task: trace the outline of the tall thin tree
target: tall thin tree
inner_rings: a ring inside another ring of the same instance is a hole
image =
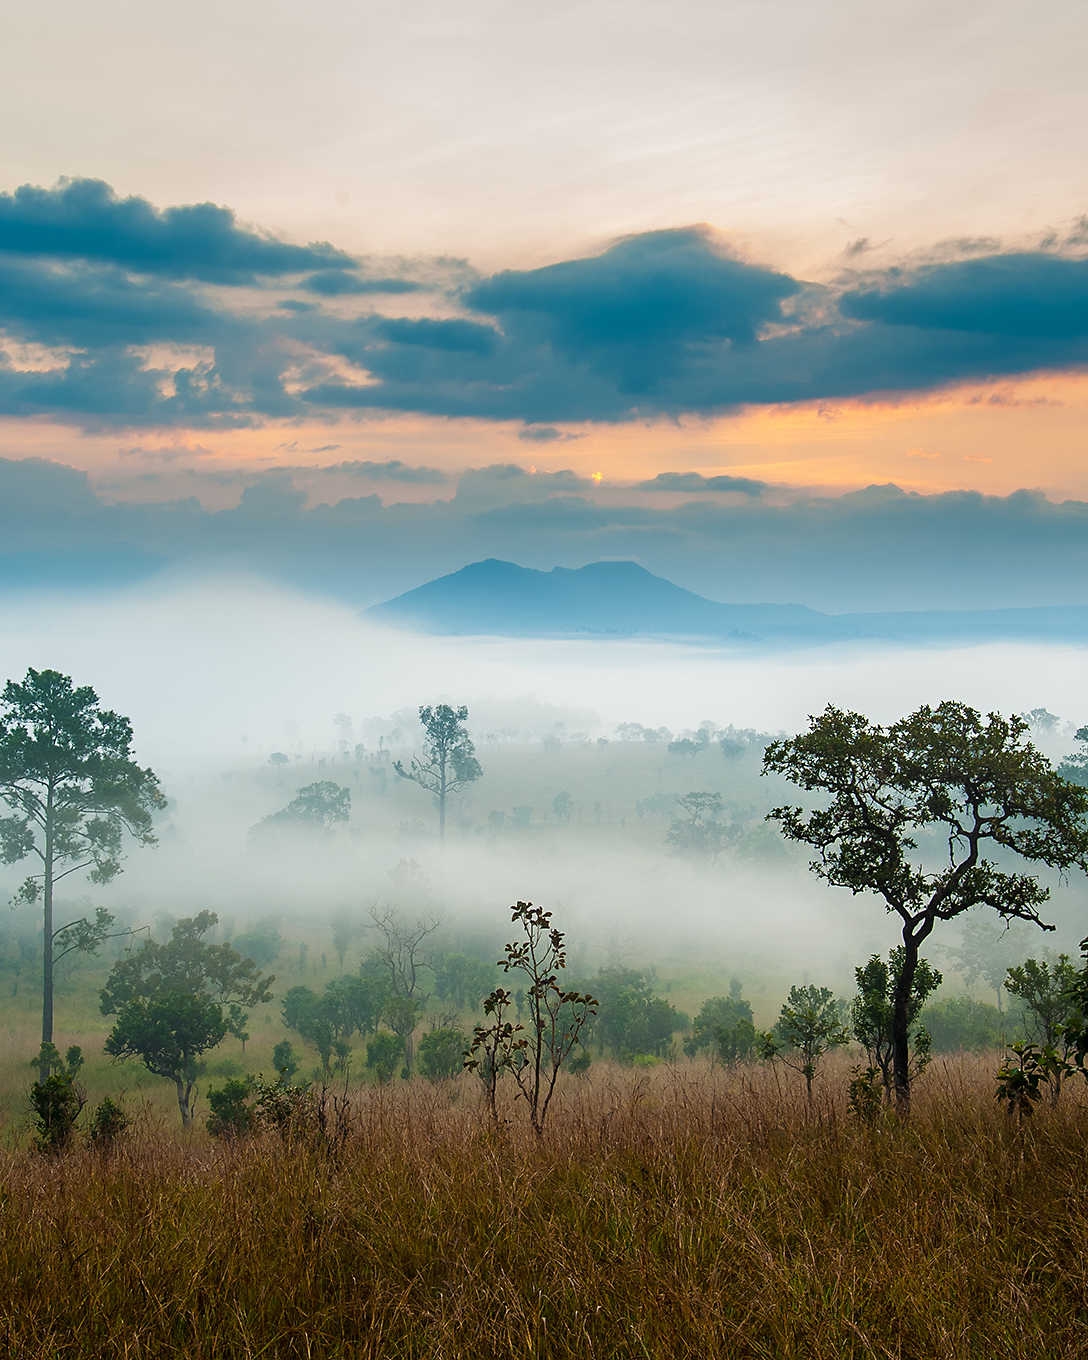
[[[449,795],[481,777],[482,770],[466,727],[468,708],[462,705],[456,709],[446,704],[419,707],[419,719],[425,734],[422,755],[411,759],[407,768],[399,759],[394,765],[397,775],[416,783],[433,794],[438,804],[440,839],[444,840],[447,802]]]
[[[59,942],[67,949],[74,939],[84,941],[79,947],[93,947],[109,927],[100,913],[94,922],[73,922],[59,928],[54,927],[54,896],[57,883],[84,870],[94,884],[108,883],[120,872],[124,835],[143,845],[153,844],[152,814],[166,804],[156,775],[132,760],[132,729],[128,718],[99,707],[98,695],[88,686],[74,688],[70,678],[56,671],[30,669],[22,682],[8,681],[0,701],[0,799],[10,811],[0,819],[0,859],[9,864],[35,858],[39,867],[24,880],[15,897],[19,902],[43,904],[42,1082],[47,1078],[54,1023],[54,970]]]

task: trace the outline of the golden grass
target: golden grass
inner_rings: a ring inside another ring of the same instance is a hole
[[[486,1127],[473,1078],[433,1087],[419,1081],[351,1094],[350,1130],[340,1146],[316,1138],[285,1144],[273,1133],[227,1145],[178,1133],[147,1116],[121,1149],[105,1157],[84,1146],[57,1160],[18,1150],[0,1153],[0,1353],[15,1360],[61,1357],[314,1358],[699,1357],[829,1360],[858,1357],[948,1360],[1088,1355],[1088,1178],[1085,1174],[1085,1109],[1079,1093],[1017,1133],[993,1099],[992,1061],[936,1062],[921,1083],[911,1124],[858,1128],[845,1112],[843,1067],[828,1075],[810,1112],[794,1080],[757,1068],[725,1072],[687,1063],[635,1073],[599,1065],[586,1080],[567,1080],[543,1141],[534,1140],[521,1118],[497,1135]]]

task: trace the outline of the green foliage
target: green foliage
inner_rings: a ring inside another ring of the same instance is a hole
[[[283,1040],[276,1044],[273,1050],[273,1066],[282,1081],[289,1082],[298,1071],[298,1061],[294,1050],[289,1040]]]
[[[874,953],[863,967],[854,968],[858,992],[851,1004],[850,1019],[852,1036],[865,1050],[870,1067],[879,1072],[886,1098],[890,1101],[893,1082],[893,1029],[896,989],[900,984],[903,967],[903,950],[901,946],[892,950],[887,962]],[[927,998],[942,984],[942,975],[924,959],[919,959],[909,986],[906,1013],[912,1056],[910,1072],[912,1081],[930,1061],[931,1039],[925,1027],[916,1024]]]
[[[930,1003],[926,1011],[926,1025],[933,1053],[976,1052],[1004,1046],[1009,1024],[1008,1019],[991,1004],[964,996],[957,996]]]
[[[70,922],[58,930],[54,928],[53,899],[55,885],[72,874],[86,872],[92,883],[107,884],[120,872],[124,837],[128,835],[141,845],[153,845],[152,816],[166,804],[155,775],[132,760],[132,730],[128,719],[98,707],[98,695],[89,687],[73,688],[71,679],[55,671],[29,669],[23,682],[8,681],[0,699],[0,801],[10,812],[0,819],[0,861],[11,865],[33,856],[40,866],[24,880],[15,897],[18,902],[43,904],[43,947],[42,1044],[53,1042],[54,962],[74,950],[93,952],[107,935],[113,918],[100,908],[93,921]],[[43,1083],[48,1075],[43,1066],[38,1076]]]
[[[36,853],[44,867],[25,881],[19,893],[21,901],[37,901],[48,877],[51,884],[67,874],[85,868],[95,883],[109,882],[119,871],[123,835],[127,832],[143,845],[153,844],[152,813],[165,805],[156,776],[131,760],[132,730],[128,719],[98,707],[98,695],[89,687],[73,688],[71,679],[55,671],[29,669],[24,682],[7,681],[0,704],[0,798],[13,813],[0,821],[0,858],[9,865]]]
[[[264,966],[273,962],[279,955],[283,946],[283,939],[278,929],[271,923],[265,921],[235,936],[231,942],[234,949],[241,955],[250,959],[259,966]]]
[[[805,1077],[807,1098],[811,1101],[814,1081],[820,1061],[826,1053],[848,1042],[848,1035],[843,1023],[843,1003],[837,1000],[828,988],[809,985],[791,987],[786,1001],[782,1006],[774,1030],[765,1038],[764,1051],[767,1057],[780,1059]]]
[[[1059,1040],[1064,1032],[1081,1017],[1074,998],[1078,974],[1068,955],[1062,953],[1054,963],[1029,959],[1022,964],[1008,969],[1004,984],[1005,988],[1022,1003],[1025,1012],[1024,1019],[1034,1032],[1028,1036],[1035,1042],[1052,1045]]]
[[[368,1069],[373,1071],[379,1083],[384,1085],[391,1081],[404,1060],[404,1042],[398,1035],[385,1031],[379,1031],[367,1044],[366,1064]]]
[[[252,1090],[251,1082],[247,1079],[230,1079],[222,1087],[209,1089],[207,1097],[211,1112],[206,1122],[207,1131],[213,1136],[222,1139],[231,1139],[250,1133],[254,1126],[254,1115],[249,1103]]]
[[[1053,1051],[1041,1050],[1034,1044],[1016,1044],[1011,1046],[1006,1060],[996,1073],[997,1087],[996,1098],[1005,1104],[1008,1113],[1017,1117],[1018,1122],[1032,1115],[1044,1092],[1058,1074],[1058,1062]]]
[[[1062,778],[1027,738],[1024,719],[981,714],[963,703],[947,701],[935,707],[924,706],[887,728],[830,705],[798,737],[772,742],[764,753],[764,773],[780,773],[804,790],[829,794],[827,805],[811,809],[786,804],[767,815],[780,823],[784,835],[817,851],[810,869],[829,883],[857,893],[875,892],[902,921],[903,961],[893,1020],[893,1063],[897,1104],[903,1114],[910,1108],[910,1063],[908,1005],[920,946],[939,922],[953,919],[974,906],[988,906],[1005,918],[1024,920],[1049,929],[1038,913],[1050,893],[1033,875],[1008,866],[1015,856],[1061,870],[1088,866],[1088,791]],[[929,864],[919,852],[924,839],[940,843],[942,853]]]
[[[346,975],[329,981],[321,995],[302,985],[291,988],[283,998],[282,1013],[284,1023],[317,1049],[323,1073],[327,1078],[331,1070],[334,1055],[339,1054],[342,1066],[347,1041],[355,1034],[365,1035],[374,1032],[390,998],[387,988],[379,981],[357,975]]]
[[[93,1111],[89,1128],[89,1134],[92,1145],[99,1151],[106,1152],[111,1150],[130,1127],[130,1121],[123,1108],[107,1095]]]
[[[299,789],[295,796],[285,808],[264,818],[252,830],[253,837],[262,841],[276,835],[296,833],[307,835],[328,835],[339,825],[349,822],[351,813],[351,790],[332,781],[318,781]]]
[[[461,1029],[453,1026],[435,1028],[420,1040],[418,1056],[420,1071],[428,1080],[437,1081],[456,1076],[462,1069],[465,1056],[469,1046],[469,1039]]]
[[[463,705],[455,709],[446,703],[433,706],[420,706],[419,720],[424,730],[424,744],[421,756],[412,758],[407,767],[399,760],[394,763],[394,769],[399,776],[416,783],[435,796],[439,812],[440,835],[444,836],[447,798],[453,793],[480,778],[483,772],[467,729],[468,709]]]
[[[75,1132],[76,1123],[86,1101],[85,1093],[75,1078],[75,1070],[62,1063],[53,1069],[45,1079],[37,1081],[30,1088],[29,1098],[36,1130],[35,1146],[41,1152],[49,1154],[63,1153],[70,1145]]]
[[[600,969],[590,985],[599,1007],[595,1016],[587,1025],[583,1042],[596,1042],[621,1062],[629,1062],[638,1054],[664,1055],[670,1048],[674,1032],[683,1026],[684,1020],[668,1001],[653,992],[652,977],[640,971],[621,968]]]
[[[168,942],[149,941],[114,965],[101,994],[101,1011],[118,1016],[105,1045],[107,1053],[119,1058],[138,1058],[151,1073],[174,1082],[183,1125],[191,1123],[193,1093],[202,1055],[230,1033],[243,1033],[249,1007],[269,1000],[272,978],[262,977],[252,960],[244,958],[228,944],[210,945],[203,938],[219,919],[213,912],[205,911],[175,923]]]
[[[870,1065],[863,1070],[858,1064],[851,1071],[851,1078],[848,1084],[848,1103],[852,1115],[861,1124],[872,1127],[879,1119],[882,1101],[882,1090],[886,1094],[887,1088],[878,1069]]]
[[[676,851],[714,859],[731,839],[731,832],[722,819],[723,805],[721,794],[715,792],[692,791],[676,799],[677,812],[665,839]]]
[[[482,1004],[482,1000],[492,989],[496,965],[491,961],[457,952],[439,953],[431,961],[435,995],[459,1011],[468,1009],[475,1010]]]
[[[693,1021],[691,1034],[685,1042],[685,1051],[691,1056],[705,1051],[727,1063],[742,1061],[750,1057],[755,1050],[757,1037],[751,1005],[742,995],[740,982],[733,979],[728,997],[719,996],[708,998]]]

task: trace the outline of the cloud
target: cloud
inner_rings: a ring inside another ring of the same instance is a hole
[[[696,472],[677,473],[673,472],[663,472],[648,480],[636,484],[636,490],[675,492],[731,492],[753,497],[760,496],[766,491],[768,484],[754,479],[725,475],[705,476]]]
[[[354,272],[342,268],[321,270],[302,280],[299,286],[304,290],[323,296],[330,297],[379,294],[397,295],[418,291],[426,287],[422,283],[408,279],[393,277],[364,277]]]
[[[0,584],[52,582],[62,589],[165,567],[206,571],[226,564],[358,605],[371,603],[477,559],[495,557],[537,567],[574,566],[605,558],[629,559],[713,599],[755,602],[795,602],[829,610],[938,608],[1083,603],[1083,581],[1088,575],[1088,503],[1055,503],[1028,491],[1002,498],[968,493],[923,496],[886,485],[843,496],[799,498],[782,505],[759,497],[681,498],[677,505],[656,506],[634,490],[629,502],[598,504],[574,474],[533,475],[513,464],[475,470],[462,478],[454,498],[384,505],[376,494],[311,506],[288,472],[269,472],[252,480],[236,509],[205,510],[194,500],[172,500],[171,469],[148,471],[139,502],[104,501],[81,471],[39,460],[0,460]],[[194,468],[186,487],[222,474]],[[156,477],[161,478],[161,500],[153,499]]]
[[[439,485],[450,481],[449,474],[439,469],[426,466],[413,466],[396,459],[381,462],[360,460],[347,461],[323,467],[320,472],[331,474],[347,474],[373,480],[423,485]]]
[[[1047,250],[1000,253],[988,239],[943,244],[918,261],[817,286],[731,255],[706,228],[686,228],[625,237],[597,255],[480,279],[458,261],[431,261],[428,290],[441,294],[443,312],[458,306],[470,316],[387,316],[371,311],[364,297],[392,283],[415,290],[416,280],[369,275],[365,264],[327,246],[295,247],[239,227],[229,210],[204,206],[159,210],[141,199],[120,199],[98,181],[70,181],[50,190],[24,188],[0,197],[0,353],[0,415],[51,417],[90,428],[223,427],[372,410],[519,422],[524,442],[543,444],[566,438],[561,425],[716,414],[746,406],[873,397],[1088,365],[1088,260]],[[300,274],[308,291],[345,299],[334,309],[276,295],[296,285]],[[259,280],[267,306],[254,308],[252,296],[206,285]],[[351,295],[363,295],[353,316]]]
[[[398,345],[417,346],[446,351],[479,355],[490,355],[495,348],[496,337],[493,328],[473,321],[394,318],[379,318],[374,323],[374,330],[377,336]]]
[[[0,253],[104,262],[140,273],[226,284],[250,283],[261,276],[276,276],[351,264],[351,256],[325,243],[297,246],[239,227],[232,210],[208,203],[157,209],[142,197],[119,198],[109,185],[97,179],[63,179],[51,190],[25,184],[11,193],[0,194]]]
[[[525,442],[543,444],[571,441],[581,438],[578,434],[561,431],[553,426],[542,426],[532,425],[521,429],[518,434],[518,438]]]
[[[978,333],[1019,339],[1067,340],[1088,336],[1088,260],[1065,258],[1039,252],[996,255],[929,267],[908,275],[893,271],[874,285],[846,292],[839,303],[844,315],[857,320],[932,330]]]

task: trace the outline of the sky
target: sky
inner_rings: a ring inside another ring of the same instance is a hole
[[[63,550],[81,573],[130,577],[144,564],[227,561],[305,583],[334,574],[360,602],[492,554],[543,567],[624,555],[718,598],[793,600],[826,608],[1087,601],[1082,585],[1088,501],[1088,177],[1082,143],[1088,120],[1088,13],[1082,0],[1024,3],[611,3],[500,4],[192,3],[184,14],[111,0],[90,8],[62,0],[6,22],[0,179],[0,584],[24,581]]]

